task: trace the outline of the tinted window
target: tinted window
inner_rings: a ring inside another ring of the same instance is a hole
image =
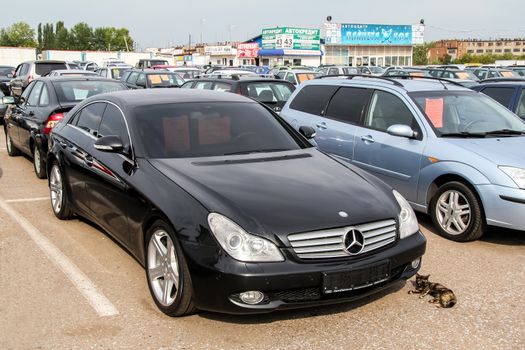
[[[500,103],[504,106],[508,108],[512,99],[513,93],[514,95],[515,90],[514,88],[492,87],[488,87],[481,91],[485,94],[494,99]]]
[[[395,95],[381,91],[375,91],[370,104],[369,112],[366,119],[365,118],[364,126],[383,131],[386,131],[391,125],[399,124],[411,126],[414,130],[418,128],[417,124],[411,112],[403,101]]]
[[[141,85],[146,86],[146,78],[145,74],[140,74],[137,79],[135,84],[140,85],[138,84],[143,84]]]
[[[285,80],[293,84],[296,84],[297,83],[295,77],[293,73],[288,73],[285,78]]]
[[[40,100],[39,105],[42,106],[47,106],[49,103],[49,92],[47,87],[44,83],[40,96]]]
[[[195,82],[190,81],[188,82],[187,82],[181,86],[181,88],[188,89],[192,88],[192,87],[194,83]]]
[[[516,114],[522,118],[525,118],[525,90],[522,90],[518,103]]]
[[[305,147],[299,140],[294,138],[272,114],[259,104],[247,103],[215,102],[217,103],[183,103],[142,106],[135,109],[136,125],[142,143],[149,157],[154,158],[175,158],[219,156],[229,154],[284,150],[293,150]]]
[[[36,82],[34,81],[30,83],[23,92],[21,96],[21,100],[25,101],[26,104],[29,94],[34,86]]]
[[[37,81],[28,98],[27,101],[27,105],[30,106],[37,106],[40,98],[41,90],[42,92],[42,87],[44,83],[40,81]]]
[[[210,90],[212,89],[213,83],[211,82],[197,82],[194,87],[196,89],[203,89]]]
[[[106,103],[93,103],[82,109],[76,123],[77,127],[78,127],[94,135],[96,135],[104,110],[106,107]]]
[[[65,63],[37,63],[39,62],[35,63],[35,70],[36,74],[40,75],[44,75],[54,70],[58,70],[67,69],[67,67]]]
[[[331,100],[327,109],[326,117],[336,119],[347,122],[356,124],[360,122],[361,116],[368,101],[369,91],[365,89],[355,88],[349,88],[343,87],[338,90]]]
[[[20,76],[21,75],[27,75],[29,72],[30,65],[28,64],[23,64],[21,68]]]
[[[258,82],[254,83],[247,83],[246,88],[248,96],[262,102],[278,102],[287,101],[295,89],[294,87],[289,84],[284,83],[268,82]]]
[[[120,136],[121,139],[125,148],[130,144],[127,130],[125,122],[124,117],[118,108],[111,104],[108,104],[104,112],[102,120],[98,129],[98,137],[113,135]]]
[[[124,73],[124,72],[128,70],[130,68],[111,68],[111,76],[113,79],[120,80]]]
[[[339,74],[339,72],[338,68],[330,68],[329,71],[329,73],[327,74],[331,75],[335,75]]]
[[[301,111],[306,113],[318,115],[322,115],[327,104],[330,98],[334,93],[337,89],[337,86],[319,85],[313,85],[311,86],[305,86],[295,97],[290,104],[290,108]]]
[[[168,87],[179,86],[184,83],[183,79],[177,74],[171,73],[162,73],[164,74],[159,73],[159,74],[147,74],[148,85],[153,88],[158,87]]]
[[[129,76],[131,73],[131,71],[124,71],[122,74],[121,79],[122,81],[126,81]]]
[[[124,85],[119,82],[107,80],[95,81],[85,81],[80,80],[76,81],[57,81],[53,83],[59,102],[64,103],[76,103],[98,94],[117,91],[127,89]]]

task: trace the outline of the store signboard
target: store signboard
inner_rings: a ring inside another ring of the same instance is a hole
[[[320,30],[318,29],[284,27],[280,28],[263,29],[262,34],[262,45],[263,49],[282,49],[305,50],[320,50]]]
[[[424,44],[424,38],[425,26],[424,24],[421,24],[417,25],[413,25],[412,28],[412,43],[415,45],[420,45]]]
[[[237,57],[240,58],[257,58],[258,56],[259,48],[259,44],[257,43],[242,43],[237,46]]]
[[[424,26],[400,25],[364,24],[351,24],[325,23],[326,39],[326,44],[355,45],[410,45],[422,43],[423,41]]]
[[[205,46],[205,54],[212,56],[223,56],[234,55],[236,54],[235,49],[232,48],[232,46]]]

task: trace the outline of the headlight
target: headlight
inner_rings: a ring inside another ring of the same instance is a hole
[[[231,256],[237,260],[245,262],[273,262],[284,261],[284,258],[278,248],[271,242],[263,238],[249,234],[238,225],[226,217],[216,213],[210,213],[208,216],[208,221],[211,231],[223,249]]]
[[[520,189],[525,189],[525,169],[517,168],[515,167],[499,166],[499,169],[502,171],[512,179]]]
[[[399,215],[399,220],[400,226],[399,230],[401,239],[405,238],[415,233],[419,230],[419,225],[415,214],[411,206],[401,194],[394,190],[393,189],[393,194],[401,208]]]

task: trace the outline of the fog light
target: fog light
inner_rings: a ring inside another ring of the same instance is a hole
[[[242,301],[243,302],[247,304],[254,305],[260,303],[264,298],[264,294],[258,291],[248,291],[246,292],[240,293],[239,296]]]
[[[414,260],[411,263],[411,265],[412,269],[416,269],[420,266],[421,258],[418,258]]]

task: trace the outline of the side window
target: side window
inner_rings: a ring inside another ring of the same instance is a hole
[[[43,85],[42,90],[40,96],[39,106],[47,106],[49,103],[49,93],[48,89],[46,85]]]
[[[127,82],[131,84],[135,84],[136,81],[138,77],[139,73],[137,72],[132,72],[129,77],[128,76]]]
[[[418,125],[411,112],[402,100],[393,94],[377,90],[375,91],[371,101],[369,111],[366,119],[365,120],[364,126],[367,127],[382,131],[386,131],[390,126],[397,124],[407,125],[419,131]]]
[[[145,74],[140,74],[137,79],[136,83],[137,85],[141,83],[141,84],[145,86],[147,85],[146,82],[146,78]]]
[[[185,83],[180,87],[186,89],[191,89],[194,83],[191,81]]]
[[[131,73],[130,71],[125,71],[122,76],[121,79],[122,81],[126,81]]]
[[[364,110],[369,98],[370,93],[369,90],[360,88],[348,88],[344,87],[339,89],[330,101],[326,113],[327,118],[335,119],[350,123],[357,124],[359,123]]]
[[[130,145],[130,142],[127,129],[123,115],[118,108],[111,104],[108,104],[104,112],[102,120],[98,129],[98,137],[106,136],[115,135],[119,136],[122,140],[123,144],[125,148]]]
[[[331,75],[338,75],[339,73],[339,72],[338,68],[330,68],[328,74]]]
[[[484,75],[485,75],[483,71],[481,70],[476,70],[472,73],[475,75],[481,80],[484,79]]]
[[[30,65],[28,64],[23,64],[21,70],[20,75],[27,75],[29,72]]]
[[[29,84],[23,92],[20,99],[26,102],[27,103],[28,98],[29,94],[32,90],[36,83],[37,82],[33,82]]]
[[[489,87],[482,90],[482,92],[495,100],[504,106],[508,108],[510,107],[510,105],[515,89],[513,88],[507,88]]]
[[[337,86],[323,85],[309,85],[302,88],[292,101],[289,108],[311,114],[318,115],[323,115],[327,104],[331,97],[337,89]]]
[[[494,78],[499,76],[499,73],[495,71],[489,71],[488,74],[488,78]]]
[[[215,83],[213,90],[226,92],[230,92],[231,90],[231,86],[230,84],[222,83]]]
[[[101,69],[100,74],[102,77],[107,77],[108,70],[106,69]]]
[[[79,116],[77,121],[76,126],[90,133],[95,136],[97,135],[97,131],[105,108],[106,108],[106,103],[93,103],[82,109]]]
[[[22,64],[18,66],[15,71],[15,77],[19,77],[17,76],[21,75],[21,72],[23,65],[24,64]]]
[[[288,73],[286,76],[285,80],[292,83],[292,84],[296,84],[297,83],[295,77],[293,73]]]
[[[208,82],[202,81],[204,82],[197,82],[194,87],[196,89],[200,89],[211,90],[213,85],[213,83],[212,82]]]
[[[28,97],[27,101],[27,105],[30,106],[37,106],[39,101],[42,89],[44,83],[40,81],[37,81],[35,85]]]
[[[516,114],[520,117],[525,119],[525,89],[522,89],[522,91],[520,97],[518,101],[518,105],[517,107]]]

